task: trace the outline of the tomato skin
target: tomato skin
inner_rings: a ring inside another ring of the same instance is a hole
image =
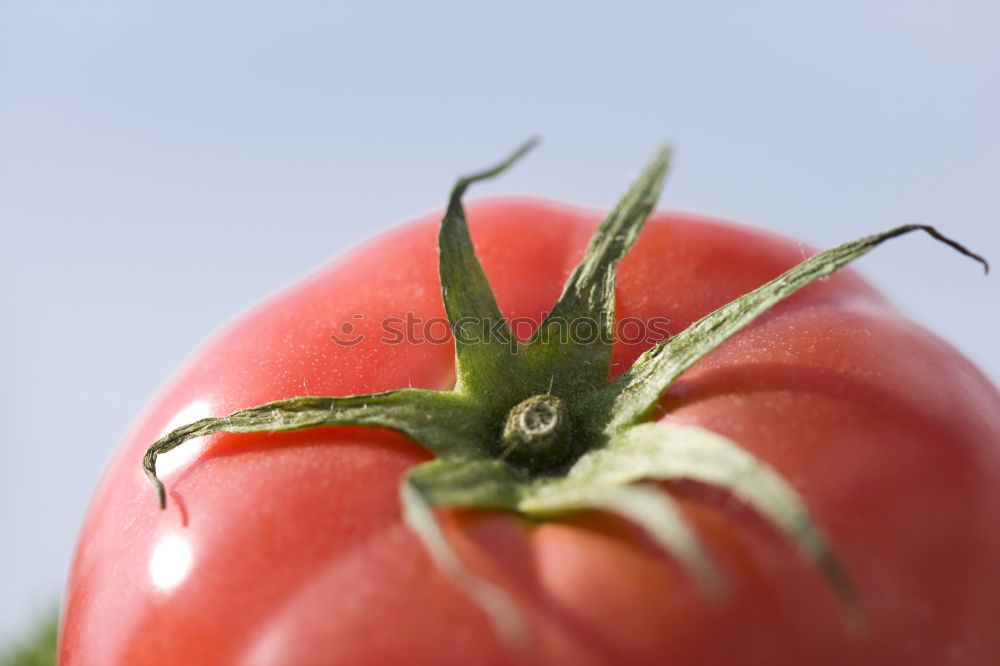
[[[138,464],[146,447],[169,428],[197,418],[298,395],[348,395],[402,387],[451,388],[454,350],[450,344],[382,344],[378,324],[386,317],[444,317],[437,272],[437,216],[429,216],[366,245],[248,313],[212,339],[171,382],[127,435],[94,496],[77,548],[64,607],[60,654],[63,666],[134,664],[637,664],[995,664],[1000,662],[999,612],[1000,392],[953,348],[900,315],[855,273],[846,270],[804,289],[690,369],[668,392],[660,418],[705,426],[728,436],[777,468],[804,497],[858,583],[869,621],[863,634],[848,636],[831,593],[816,572],[758,517],[717,492],[691,484],[671,485],[731,585],[725,603],[709,605],[675,565],[634,528],[608,516],[586,514],[558,523],[532,524],[493,512],[442,512],[451,540],[465,562],[513,593],[531,621],[534,640],[529,651],[517,655],[495,636],[484,616],[440,575],[400,520],[397,486],[405,470],[429,456],[402,436],[374,430],[326,429],[287,434],[207,437],[161,458],[170,505],[163,513]],[[656,213],[619,271],[617,317],[669,317],[672,333],[802,260],[800,244],[761,232],[685,215]],[[505,316],[538,320],[551,307],[602,215],[540,201],[502,199],[468,206],[473,240]],[[341,322],[351,322],[365,338],[353,348],[334,344],[329,337]],[[619,345],[615,349],[616,373],[626,368],[647,345]]]

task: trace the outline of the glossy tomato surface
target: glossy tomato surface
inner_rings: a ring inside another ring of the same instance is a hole
[[[864,631],[850,633],[820,575],[759,517],[727,496],[693,484],[670,485],[729,582],[729,597],[714,606],[635,527],[595,512],[559,522],[535,523],[493,512],[439,512],[451,541],[466,563],[513,594],[531,623],[532,646],[517,654],[494,635],[485,616],[442,577],[401,521],[397,487],[405,470],[429,456],[402,436],[374,430],[332,428],[289,434],[208,437],[160,458],[170,506],[162,513],[139,465],[145,447],[171,428],[197,418],[300,395],[348,395],[406,387],[451,388],[454,367],[452,343],[383,343],[380,322],[389,317],[444,317],[437,272],[436,215],[372,241],[248,313],[212,339],[169,384],[127,436],[96,492],[77,547],[64,607],[60,654],[62,666],[409,664],[791,664],[1000,664],[1000,393],[981,373],[949,345],[903,317],[856,274],[845,270],[782,303],[687,372],[669,391],[658,419],[704,426],[728,436],[774,466],[803,496],[859,586],[868,621]],[[672,333],[804,259],[801,244],[769,234],[692,216],[656,213],[619,269],[617,317],[668,317]],[[534,200],[497,200],[468,207],[473,241],[505,315],[538,321],[554,302],[602,215]],[[622,372],[647,344],[617,345],[615,372]],[[350,347],[330,340],[349,321],[365,339]]]

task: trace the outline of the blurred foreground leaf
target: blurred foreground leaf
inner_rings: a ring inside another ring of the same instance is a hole
[[[36,626],[30,635],[16,645],[0,650],[0,666],[56,666],[56,660],[58,617],[56,613],[52,613]]]

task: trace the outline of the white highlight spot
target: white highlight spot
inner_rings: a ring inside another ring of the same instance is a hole
[[[205,443],[204,438],[195,438],[174,449],[159,456],[157,460],[157,473],[161,478],[170,475],[173,471],[186,465],[195,459],[204,449]],[[160,434],[161,437],[176,428],[212,415],[210,402],[203,400],[196,400],[177,412]]]
[[[168,591],[174,588],[184,580],[190,570],[193,559],[191,548],[187,540],[176,534],[171,534],[162,538],[154,548],[149,564],[149,570],[152,583],[161,590]]]

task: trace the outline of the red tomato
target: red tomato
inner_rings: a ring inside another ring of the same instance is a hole
[[[454,366],[452,344],[382,344],[379,323],[388,317],[444,317],[437,271],[437,216],[430,216],[371,242],[243,316],[208,343],[173,380],[129,433],[95,495],[75,554],[64,609],[60,656],[62,665],[255,664],[294,666],[337,664],[768,664],[1000,664],[1000,528],[1000,392],[952,347],[904,317],[850,270],[801,290],[693,367],[667,393],[663,419],[717,430],[775,467],[803,496],[857,583],[867,617],[867,631],[851,637],[822,578],[767,524],[719,493],[694,484],[671,484],[731,586],[722,604],[708,604],[688,578],[635,527],[594,511],[562,522],[534,523],[493,511],[442,512],[450,540],[467,564],[514,595],[532,625],[530,651],[517,655],[495,634],[482,612],[442,577],[400,518],[398,487],[402,473],[428,455],[402,436],[375,430],[329,428],[289,434],[206,437],[162,457],[160,469],[168,485],[169,509],[163,513],[137,462],[150,443],[179,423],[293,396],[369,393],[402,387],[451,388]],[[770,234],[692,216],[656,212],[619,270],[617,317],[669,317],[672,333],[802,261],[800,244]],[[553,304],[601,215],[541,201],[503,200],[468,207],[474,243],[505,315],[538,321]],[[354,347],[330,341],[344,321],[366,337]],[[616,346],[617,373],[630,365],[646,344]]]

